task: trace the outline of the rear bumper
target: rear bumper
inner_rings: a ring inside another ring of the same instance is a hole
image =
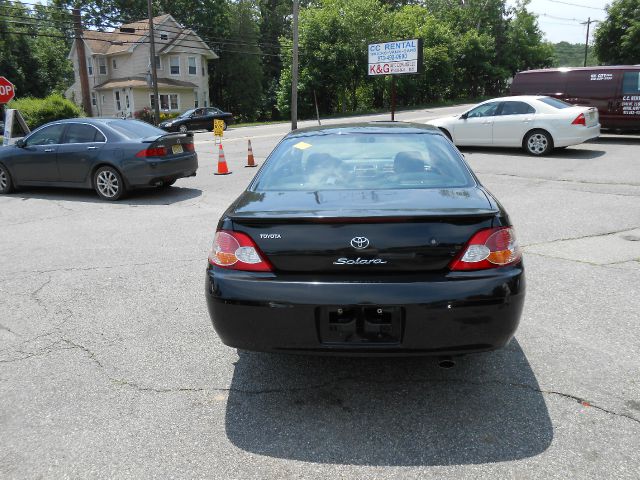
[[[561,147],[580,144],[592,139],[600,137],[601,124],[596,125],[591,127],[581,127],[579,126],[563,132],[558,138],[554,138],[554,145],[557,147]]]
[[[401,278],[397,275],[366,282],[345,280],[338,277],[327,280],[290,276],[279,278],[274,275],[231,271],[213,267],[207,269],[205,285],[208,308],[215,330],[226,345],[247,350],[259,351],[354,355],[434,355],[457,354],[491,350],[505,346],[513,336],[518,326],[524,302],[525,290],[524,272],[522,264],[481,273],[465,272]],[[399,343],[322,343],[321,336],[322,312],[328,308],[364,306],[400,308],[402,318],[402,330]]]
[[[195,176],[198,168],[198,161],[196,152],[191,153],[168,159],[159,158],[130,161],[123,166],[123,173],[128,185],[132,187],[152,186],[156,184],[190,176]]]

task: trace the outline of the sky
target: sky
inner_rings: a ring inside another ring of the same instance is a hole
[[[589,17],[593,20],[602,20],[606,18],[605,6],[611,3],[611,0],[531,0],[527,8],[531,12],[538,15],[538,23],[547,40],[553,43],[564,41],[571,43],[584,43],[587,29],[581,22],[586,22]],[[592,23],[590,29],[590,45],[593,40],[593,31],[597,24]],[[508,0],[507,3],[512,6],[516,4],[516,0]]]

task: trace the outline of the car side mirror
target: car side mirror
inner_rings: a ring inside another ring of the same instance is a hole
[[[24,148],[26,145],[26,143],[24,139],[22,137],[15,142],[15,145],[19,148]]]
[[[458,118],[463,119],[467,119],[468,117],[468,113],[466,112],[464,113]]]

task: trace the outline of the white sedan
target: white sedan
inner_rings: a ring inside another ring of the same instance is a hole
[[[548,154],[554,149],[582,143],[590,139],[596,138],[601,134],[597,108],[575,106],[555,98],[544,96],[513,96],[489,100],[481,103],[460,115],[439,118],[426,122],[439,128],[456,146],[482,146],[521,147],[530,154],[538,156]]]

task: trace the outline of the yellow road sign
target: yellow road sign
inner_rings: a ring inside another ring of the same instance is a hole
[[[214,135],[217,136],[221,137],[223,136],[224,126],[224,121],[219,119],[215,119],[217,120],[214,120]]]

